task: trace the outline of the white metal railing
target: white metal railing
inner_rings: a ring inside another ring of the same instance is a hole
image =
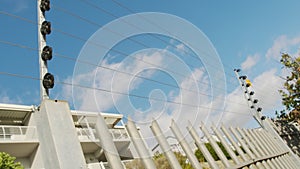
[[[87,164],[87,169],[109,169],[109,168],[105,166],[103,162],[98,162],[100,163],[91,163]]]
[[[77,134],[80,140],[89,140],[93,141],[99,138],[96,138],[96,130],[91,128],[76,128],[77,132]]]
[[[126,139],[130,139],[129,138],[128,134],[126,130],[122,128],[118,129],[109,129],[110,132],[114,140]]]
[[[36,128],[35,126],[13,126],[4,125],[0,126],[0,141],[8,140],[23,141],[28,140],[32,140],[37,139],[37,135]]]
[[[96,130],[91,128],[76,128],[77,130],[77,134],[80,140],[91,140],[91,141],[99,139],[98,138],[96,132]],[[120,140],[129,139],[129,137],[127,131],[126,132],[125,128],[119,128],[115,129],[109,129],[110,132],[114,140]]]
[[[93,163],[87,164],[87,168],[90,169],[111,169],[108,163],[109,162],[102,162],[102,161],[98,163]],[[122,163],[122,164],[124,168],[126,168],[123,160]]]

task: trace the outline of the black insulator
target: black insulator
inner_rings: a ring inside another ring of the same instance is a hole
[[[238,69],[234,69],[235,72],[240,72],[242,70]]]
[[[50,9],[50,0],[41,0],[40,6],[40,10],[43,12],[51,10]]]
[[[246,80],[247,78],[247,76],[243,75],[245,76],[240,76],[239,79]]]
[[[258,103],[258,101],[259,100],[255,99],[254,98],[253,103],[257,104],[255,103]]]
[[[48,73],[47,72],[44,76],[43,80],[42,84],[43,82],[43,86],[45,89],[49,89],[54,87],[54,76],[52,74]]]
[[[249,108],[254,109],[254,105],[253,105]]]
[[[41,56],[44,61],[51,60],[52,58],[52,48],[48,46],[45,46],[42,51]]]
[[[252,91],[248,94],[253,95],[254,95],[254,91]]]
[[[260,108],[257,108],[257,111],[260,112],[262,111],[262,108],[258,107]]]
[[[265,120],[266,118],[266,116],[262,116],[261,119],[261,120]]]
[[[51,22],[45,21],[44,21],[41,26],[40,30],[41,34],[45,36],[46,35],[50,34],[51,32]]]
[[[247,92],[248,91],[243,92],[246,94]]]
[[[251,85],[252,84],[246,83],[246,87],[250,87]]]

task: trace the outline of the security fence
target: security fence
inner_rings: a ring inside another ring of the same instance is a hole
[[[218,127],[212,126],[210,131],[202,122],[199,127],[205,138],[201,140],[195,128],[190,123],[187,127],[188,132],[192,137],[194,142],[202,153],[209,164],[210,168],[217,169],[221,168],[236,169],[240,168],[261,169],[297,169],[300,165],[299,157],[292,153],[292,151],[284,144],[283,140],[267,130],[262,128],[252,129],[244,129],[231,127],[227,128],[223,126]],[[129,120],[126,126],[130,136],[139,156],[142,161],[145,168],[151,169],[156,168],[148,150],[142,137],[138,131],[134,123]],[[170,165],[174,169],[181,169],[181,167],[170,147],[165,136],[163,134],[158,123],[154,120],[150,127],[158,143]],[[196,169],[204,168],[203,167],[194,154],[192,150],[174,121],[173,120],[170,127],[174,135],[184,151],[189,163]],[[203,140],[207,140],[216,153],[220,160],[218,163],[215,159],[207,148]],[[221,143],[228,154],[229,154],[230,158],[227,157],[217,142]]]

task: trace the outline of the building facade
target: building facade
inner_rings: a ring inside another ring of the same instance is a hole
[[[31,168],[36,169],[53,167],[66,168],[77,166],[81,168],[91,168],[95,169],[108,168],[107,161],[105,154],[106,151],[102,149],[99,134],[96,129],[97,119],[99,113],[95,112],[69,110],[67,102],[62,101],[46,100],[46,103],[42,103],[40,107],[20,105],[10,104],[0,104],[0,151],[9,153],[12,156],[16,157],[19,162],[26,168]],[[133,159],[131,148],[131,142],[127,131],[122,122],[123,115],[117,114],[100,113],[104,120],[114,145],[121,160],[128,160]],[[74,163],[72,165],[65,163]]]

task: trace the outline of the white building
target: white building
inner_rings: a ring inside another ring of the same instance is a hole
[[[7,104],[0,104],[0,151],[9,153],[12,156],[16,157],[19,162],[26,168],[40,169],[41,168],[49,168],[49,161],[55,163],[53,159],[57,157],[58,165],[62,168],[68,168],[62,160],[68,160],[68,163],[76,163],[80,164],[82,168],[103,168],[107,162],[105,152],[101,147],[99,140],[99,133],[98,135],[95,128],[96,126],[98,113],[70,110],[68,110],[68,104],[63,101],[57,101],[47,100],[51,103],[42,103],[41,107]],[[115,146],[122,161],[134,158],[130,149],[130,139],[122,121],[123,114],[115,114],[101,113],[101,114],[112,137]],[[57,103],[57,107],[52,107]],[[67,105],[67,108],[62,108]]]

